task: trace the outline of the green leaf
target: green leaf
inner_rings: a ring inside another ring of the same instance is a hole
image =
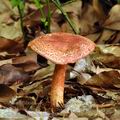
[[[19,5],[19,7],[21,11],[21,12],[23,16],[25,5],[23,0],[20,0]]]
[[[47,21],[43,24],[46,26],[48,26],[48,21]]]
[[[19,2],[19,0],[12,0],[10,1],[12,6],[13,7],[14,7],[18,6]]]
[[[34,2],[36,6],[38,9],[42,9],[43,7],[43,6],[40,2],[39,0],[34,0]]]
[[[120,0],[117,0],[117,3],[120,4]]]
[[[10,1],[12,5],[12,7],[18,7],[18,5],[20,9],[23,13],[25,5],[23,0],[12,0]]]
[[[46,22],[46,18],[40,18],[41,22],[44,23]]]

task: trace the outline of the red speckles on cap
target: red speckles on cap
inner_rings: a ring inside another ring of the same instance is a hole
[[[95,46],[94,42],[84,37],[79,35],[75,35],[70,33],[64,33],[60,32],[62,33],[53,33],[44,35],[37,38],[30,42],[28,46],[30,46],[33,51],[34,49],[34,51],[48,59],[57,64],[62,64],[73,63],[77,61],[79,59],[84,57],[94,50]]]

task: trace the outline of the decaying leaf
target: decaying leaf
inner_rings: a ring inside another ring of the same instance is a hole
[[[61,119],[71,120],[75,119],[80,120],[89,120],[87,119],[95,120],[104,119],[109,120],[108,117],[109,116],[111,120],[117,119],[119,116],[119,111],[114,108],[120,101],[120,96],[119,92],[120,88],[120,44],[112,45],[108,45],[108,44],[113,43],[120,43],[120,17],[119,13],[120,9],[120,5],[118,4],[111,6],[117,1],[109,0],[105,0],[110,4],[108,11],[110,10],[109,14],[103,10],[104,6],[100,0],[74,0],[66,3],[62,6],[63,10],[67,13],[69,17],[76,29],[78,33],[87,37],[93,41],[98,44],[107,44],[105,45],[96,45],[95,51],[85,58],[80,60],[74,64],[70,64],[68,68],[68,74],[71,69],[70,76],[66,76],[65,87],[65,110],[64,117],[53,117],[53,120]],[[8,103],[10,102],[10,106],[13,106],[17,108],[17,110],[9,109],[0,109],[0,117],[3,117],[7,119],[5,115],[9,115],[9,117],[29,119],[49,119],[49,114],[45,112],[45,113],[28,111],[25,109],[32,110],[50,110],[49,101],[50,89],[51,85],[51,81],[54,69],[54,64],[50,64],[47,66],[42,67],[36,62],[39,61],[36,54],[34,54],[30,51],[28,49],[24,50],[23,45],[23,41],[18,10],[11,7],[9,0],[1,0],[0,3],[0,53],[0,74],[0,100],[1,104]],[[35,6],[33,1],[25,0],[26,7],[24,16],[23,21],[26,32],[28,32],[27,37],[31,39],[39,35],[44,34],[43,28],[40,23],[40,17],[41,15],[39,11]],[[74,33],[67,21],[58,9],[53,13],[52,13],[55,6],[52,2],[50,8],[52,15],[50,28],[52,32],[69,32]],[[43,8],[46,16],[48,12],[48,7],[44,4]],[[23,115],[19,114],[20,112],[25,114]],[[103,104],[97,104],[94,102],[101,103]],[[46,3],[42,0],[41,3]],[[111,97],[110,101],[107,100]],[[10,84],[10,87],[6,86]],[[22,111],[18,109],[23,109]],[[119,109],[119,106],[116,107]],[[15,97],[15,99],[11,98]],[[104,110],[100,110],[104,108]],[[97,99],[102,98],[99,100]]]
[[[0,66],[7,64],[12,64],[12,59],[9,59],[5,60],[0,60]]]
[[[94,8],[93,9],[93,5],[92,7],[89,3],[89,5],[85,5],[82,11],[82,13],[79,19],[80,23],[80,27],[79,25],[80,29],[80,33],[83,35],[88,35],[88,34],[97,32],[99,28],[97,28],[99,27],[94,24],[98,23],[99,25],[99,18]]]
[[[100,73],[95,75],[89,79],[85,82],[86,85],[95,86],[105,88],[119,88],[120,80],[120,73],[117,71],[116,71],[112,70],[114,71],[102,72]]]
[[[17,9],[13,9],[9,0],[3,1],[5,0],[1,0],[0,3],[0,5],[3,7],[0,7],[1,14],[0,15],[0,19],[1,17],[0,22],[0,37],[5,37],[3,38],[12,39],[10,40],[14,39],[18,37],[22,37],[22,32],[20,24],[20,20],[14,21],[11,16],[14,14],[15,17],[16,12],[18,16],[18,11]]]
[[[31,109],[33,105],[33,108],[36,104],[36,102],[34,98],[33,97],[29,97],[25,96],[26,97],[21,97],[17,98],[17,99],[14,103],[15,106],[16,104],[17,108],[22,109],[30,109],[31,106]]]
[[[120,45],[118,44],[114,45],[98,45],[98,46],[102,52],[108,54],[106,53],[110,53],[118,57],[120,57]]]
[[[81,14],[82,2],[81,0],[75,0],[77,1],[72,1],[68,4],[64,4],[62,8],[64,8],[62,9],[68,13],[73,13],[77,15],[80,15]],[[60,13],[60,11],[58,10],[56,11]],[[77,7],[76,8],[76,9],[73,8]]]
[[[99,16],[97,12],[95,10],[92,5],[88,4],[85,4],[82,9],[83,2],[79,0],[76,1],[74,1],[68,4],[69,5],[64,5],[63,8],[65,12],[67,12],[69,17],[73,23],[74,26],[78,33],[82,34],[80,35],[85,35],[96,32],[97,30],[98,32],[98,26],[94,25],[98,22],[99,22]],[[61,31],[66,32],[73,32],[71,28],[67,22],[63,17],[62,18],[60,14],[57,10],[55,13],[55,15],[53,15],[54,22],[55,22],[61,27]],[[75,8],[77,9],[74,9]]]
[[[73,24],[78,34],[79,32],[80,34],[80,23],[77,15],[73,13],[70,13],[68,14],[72,22],[73,21],[74,21]],[[66,22],[62,24],[61,29],[62,32],[67,32],[74,33],[72,29],[68,23],[67,20]]]
[[[7,85],[1,84],[0,85],[0,102],[4,103],[8,102],[13,98],[15,97],[16,93],[13,89],[9,88]]]
[[[98,44],[102,44],[106,43],[107,44],[112,44],[110,43],[116,44],[120,42],[119,35],[120,37],[120,33],[117,31],[107,29],[103,29],[102,31],[95,33],[86,35],[86,37],[92,40],[96,43]]]
[[[0,67],[0,84],[5,84],[10,85],[14,83],[21,82],[25,81],[30,79],[30,76],[26,73],[20,69],[17,68],[9,64],[7,64]]]
[[[119,110],[115,110],[115,113],[109,118],[112,120],[119,120],[120,112]]]
[[[111,30],[104,29],[101,34],[102,35],[98,37],[100,38],[96,41],[98,44],[101,44],[109,42],[111,38],[116,32]]]
[[[5,51],[6,52],[7,51],[9,53],[17,53],[23,51],[23,44],[18,42],[19,40],[18,38],[18,41],[13,41],[5,38],[1,38],[0,36],[0,51]]]
[[[43,87],[42,82],[38,81],[35,82],[30,84],[31,85],[24,86],[20,92],[18,93],[24,95],[25,95],[33,93],[38,97],[41,92],[43,95]]]
[[[96,74],[98,74],[105,71],[108,72],[113,70],[114,72],[114,69],[119,72],[120,57],[118,56],[120,55],[119,50],[119,45],[97,45],[95,50],[91,55],[84,59],[80,60],[77,62],[76,63],[72,71],[71,73],[70,71],[70,78],[73,78],[77,76],[78,80],[80,80],[80,83],[83,84],[84,82],[92,77],[90,73],[91,72],[92,74],[92,72]]]
[[[93,7],[98,15],[99,17],[99,18],[103,19],[105,15],[104,11],[102,7],[102,5],[99,0],[92,0],[92,3]]]
[[[18,22],[14,22],[13,24],[9,25],[4,24],[0,24],[0,36],[8,39],[14,39],[18,37],[21,37],[22,35],[20,24],[20,21],[16,21]]]
[[[92,60],[93,60],[95,64],[105,68],[107,67],[110,68],[119,69],[120,59],[119,55],[120,57],[119,50],[119,45],[104,45],[106,46],[102,45],[99,45],[95,50],[91,56],[92,56]]]
[[[16,57],[12,59],[12,64],[18,67],[23,68],[24,71],[28,72],[36,70],[40,67],[37,63],[37,55],[35,54],[30,54],[32,55],[22,56]]]
[[[50,64],[48,67],[40,69],[41,70],[36,71],[36,73],[34,75],[34,79],[37,80],[41,80],[50,76],[52,76],[54,69],[55,65],[54,64]]]
[[[118,4],[117,4],[113,6],[109,13],[109,16],[107,20],[105,21],[104,26],[106,28],[114,30],[120,30],[120,14],[119,13],[120,9],[120,5]]]
[[[115,37],[114,35],[111,43],[116,44],[120,43],[120,32],[117,31]]]
[[[60,32],[61,30],[61,28],[60,27],[54,19],[51,19],[51,23],[50,30],[53,32]]]
[[[84,37],[86,37],[93,41],[98,41],[101,35],[101,33],[99,32],[97,33],[89,34]]]

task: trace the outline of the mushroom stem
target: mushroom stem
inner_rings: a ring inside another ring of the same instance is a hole
[[[61,103],[62,105],[64,102],[64,86],[65,76],[67,65],[66,64],[64,65],[56,64],[53,77],[51,88],[51,94],[50,98],[51,102],[51,106],[52,108],[57,107],[59,107]]]

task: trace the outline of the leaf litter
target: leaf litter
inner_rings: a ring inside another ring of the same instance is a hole
[[[64,119],[89,120],[89,119],[96,120],[118,120],[119,118],[120,106],[119,102],[120,102],[120,59],[120,44],[119,21],[119,4],[115,4],[115,5],[111,2],[106,3],[95,0],[87,2],[85,1],[77,0],[64,4],[63,8],[68,14],[70,18],[73,22],[78,32],[94,41],[97,45],[95,51],[88,56],[69,66],[66,75],[67,75],[65,85],[65,105],[57,110],[60,111],[54,114],[50,112],[50,103],[49,99],[52,75],[54,70],[54,65],[48,61],[44,59],[38,59],[38,55],[33,52],[31,52],[28,48],[24,48],[22,34],[20,27],[19,21],[19,17],[18,13],[15,9],[13,10],[8,0],[4,1],[2,0],[0,4],[0,14],[1,18],[0,23],[0,86],[0,118],[9,118],[5,115],[16,118],[33,119],[46,119],[60,120]],[[27,35],[30,40],[39,35],[43,34],[39,21],[39,13],[35,7],[32,3],[28,1],[28,8],[26,8],[25,13],[26,17],[24,19]],[[65,32],[73,32],[66,20],[63,16],[59,10],[55,10],[54,4],[53,11],[51,21],[51,32],[56,32],[60,31]],[[32,16],[32,20],[29,19],[30,11],[34,12],[36,13]],[[104,8],[109,6],[108,11]],[[42,66],[43,63],[46,66]],[[77,109],[79,111],[74,111]]]

